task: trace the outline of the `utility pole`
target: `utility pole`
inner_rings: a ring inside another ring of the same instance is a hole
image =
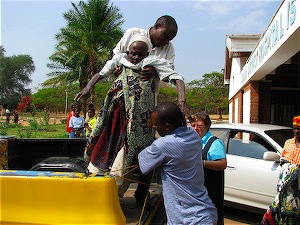
[[[66,105],[65,106],[65,119],[67,119],[67,115],[68,101],[68,90],[64,91],[66,92],[66,96],[65,101]]]

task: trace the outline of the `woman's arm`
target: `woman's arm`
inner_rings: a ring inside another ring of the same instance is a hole
[[[91,79],[83,90],[77,94],[76,95],[74,99],[75,101],[79,101],[82,97],[86,97],[90,92],[93,86],[101,79],[103,78],[101,77],[100,73],[96,73]]]
[[[227,161],[226,158],[223,158],[223,159],[211,161],[209,160],[203,160],[203,167],[209,169],[218,171],[225,170],[227,165]]]
[[[103,68],[102,68],[100,72],[96,73],[90,80],[84,89],[76,95],[74,99],[75,101],[79,101],[82,97],[86,97],[90,92],[96,83],[109,73],[113,72],[116,67],[120,61],[123,56],[123,54],[114,55],[112,59],[107,61]]]
[[[183,81],[184,80],[181,80],[177,79],[176,81],[176,85],[178,93],[178,105],[184,114],[185,115],[188,117],[190,116],[189,109],[186,103],[185,89],[185,85]]]

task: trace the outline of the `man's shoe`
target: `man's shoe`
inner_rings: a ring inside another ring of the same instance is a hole
[[[145,203],[143,202],[145,202],[145,198],[147,198],[146,205],[145,204],[145,209],[149,211],[153,210],[155,208],[155,204],[154,203],[150,197],[150,194],[148,190],[146,193],[140,194],[136,191],[135,192],[135,196],[134,194],[136,201],[137,205],[138,205],[143,207]]]
[[[144,202],[146,197],[150,198],[150,194],[149,191],[143,192],[139,192],[136,190],[134,195],[135,197],[136,203],[140,206],[144,205]]]

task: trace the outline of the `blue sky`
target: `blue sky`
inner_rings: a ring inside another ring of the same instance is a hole
[[[225,41],[226,35],[235,34],[262,34],[266,29],[276,11],[281,4],[281,0],[247,1],[238,0],[232,1],[213,1],[193,0],[189,1],[175,0],[154,1],[150,0],[145,1],[141,0],[132,1],[120,0],[109,1],[117,6],[122,14],[125,22],[122,27],[124,31],[129,28],[137,27],[146,29],[153,25],[157,18],[163,15],[172,15],[176,20],[179,27],[178,33],[172,42],[175,48],[176,55],[175,64],[175,70],[183,76],[186,82],[194,80],[199,80],[203,74],[215,71],[219,72],[224,68],[225,62]],[[9,56],[23,54],[27,54],[32,57],[36,68],[35,72],[31,75],[32,82],[29,87],[35,92],[40,83],[48,79],[47,74],[52,71],[47,68],[48,58],[54,51],[54,47],[56,43],[55,35],[66,23],[62,14],[72,8],[71,2],[79,2],[75,0],[34,0],[30,1],[26,0],[0,0],[1,18],[1,36],[0,43],[5,49],[5,55]]]

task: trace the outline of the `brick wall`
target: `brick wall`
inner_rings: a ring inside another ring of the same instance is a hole
[[[231,115],[231,119],[234,124],[235,112],[235,105],[234,98],[233,98],[229,100],[230,101],[228,102],[232,104]]]
[[[258,123],[259,121],[259,82],[257,81],[253,81],[246,85],[244,90],[246,91],[250,91],[250,123]]]
[[[237,105],[238,109],[238,123],[242,123],[243,121],[243,95],[244,91],[243,90],[241,91],[237,94],[238,102],[238,107]]]

